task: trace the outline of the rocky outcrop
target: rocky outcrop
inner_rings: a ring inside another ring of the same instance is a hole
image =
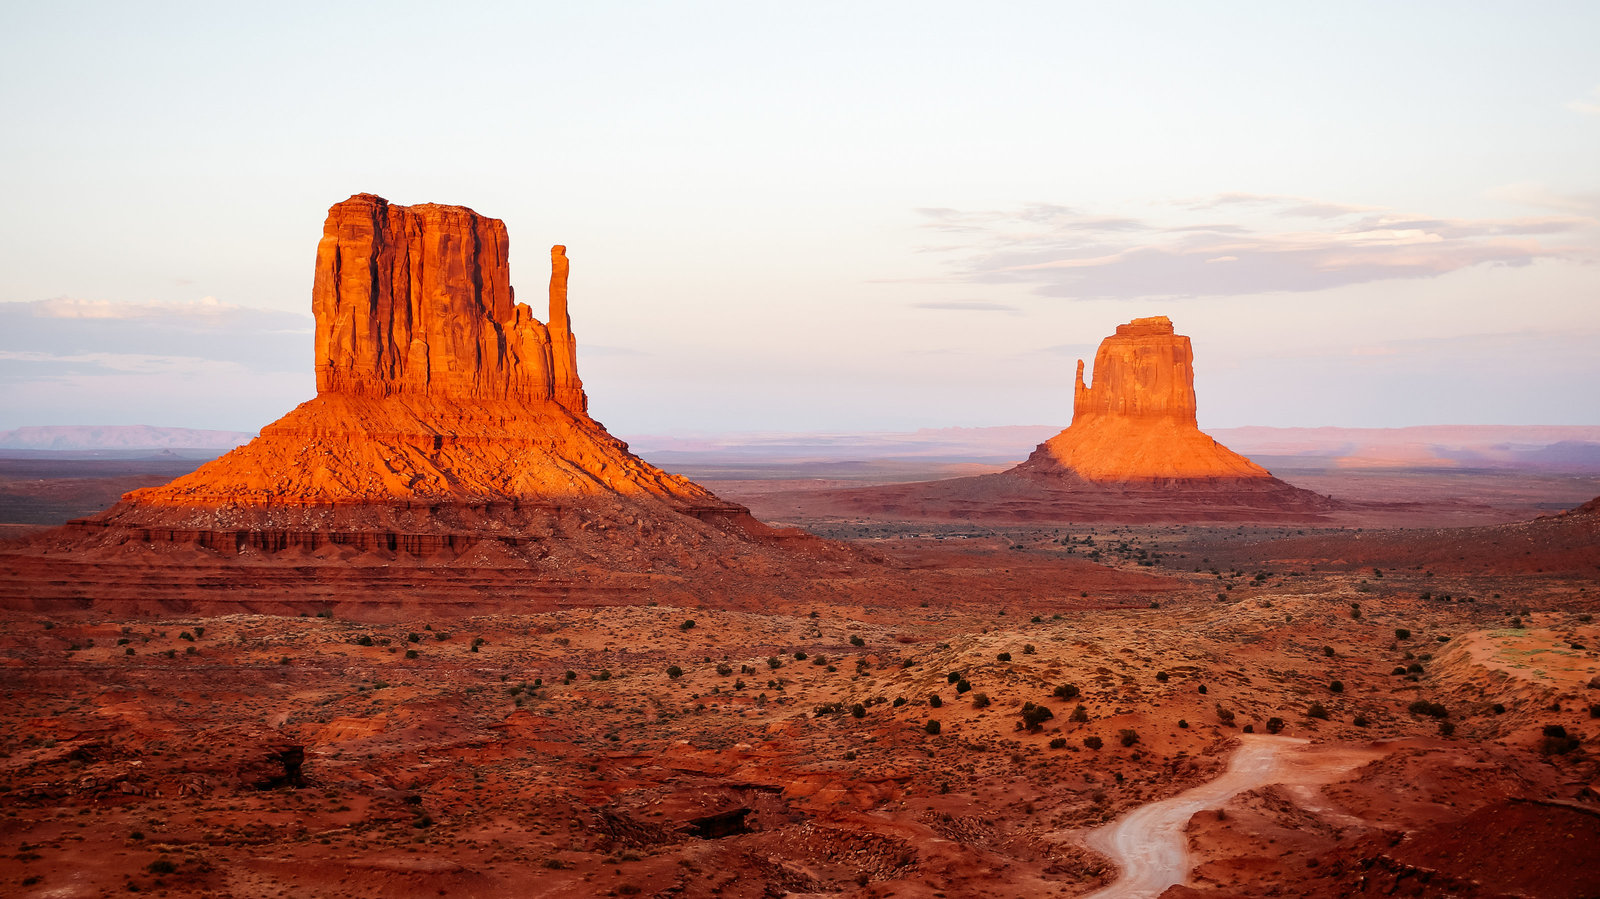
[[[549,325],[538,321],[528,306],[515,303],[508,266],[509,241],[504,223],[464,207],[433,204],[399,207],[371,194],[359,194],[330,208],[318,248],[313,291],[317,392],[362,396],[424,395],[440,398],[514,398],[537,402],[554,400],[582,415],[588,408],[576,370],[575,343],[567,310],[567,262],[564,246],[553,247]]]
[[[1117,327],[1114,335],[1103,340],[1095,354],[1094,387],[1085,386],[1083,360],[1078,360],[1075,385],[1073,425],[1082,419],[1106,415],[1132,418],[1165,420],[1197,427],[1192,348],[1189,337],[1176,334],[1172,322],[1164,316],[1137,319]]]
[[[568,260],[563,245],[552,248],[548,324],[512,297],[505,225],[464,207],[429,204],[404,208],[361,193],[330,208],[317,254],[313,301],[318,395],[262,429],[259,438],[165,485],[133,491],[109,511],[73,523],[51,538],[57,548],[186,546],[227,557],[283,554],[337,557],[379,554],[450,560],[467,554],[550,564],[599,559],[629,571],[684,563],[688,554],[725,552],[727,541],[804,541],[809,535],[771,530],[695,483],[645,463],[589,416],[568,312]]]
[[[1018,471],[1043,475],[1068,473],[1098,483],[1212,479],[1271,478],[1269,472],[1206,436],[1197,426],[1192,347],[1188,337],[1176,334],[1168,317],[1139,318],[1118,327],[1114,335],[1103,340],[1096,353],[1092,387],[1085,384],[1083,360],[1078,361],[1072,423],[1066,430],[1039,446]]]

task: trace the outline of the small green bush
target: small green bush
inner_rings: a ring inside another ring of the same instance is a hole
[[[1029,731],[1036,731],[1040,729],[1044,722],[1053,718],[1054,714],[1048,707],[1030,702],[1026,702],[1022,707],[1020,713],[1024,728]]]
[[[1102,748],[1104,744],[1102,737],[1090,735],[1083,739],[1083,745],[1087,748],[1094,750],[1098,750]]]
[[[1448,711],[1443,704],[1426,700],[1417,700],[1409,704],[1408,711],[1415,715],[1422,715],[1441,719],[1448,716]]]
[[[1140,737],[1136,730],[1129,728],[1119,730],[1119,742],[1124,747],[1130,747],[1139,742]]]
[[[1061,684],[1055,688],[1053,695],[1064,700],[1070,700],[1074,699],[1080,695],[1080,689],[1076,684]]]
[[[684,674],[683,669],[677,665],[671,665],[665,670],[670,679],[678,679]]]
[[[938,735],[941,731],[940,721],[929,719],[924,726],[925,732],[929,735]]]

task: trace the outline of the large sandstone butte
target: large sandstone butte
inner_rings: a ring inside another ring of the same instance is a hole
[[[1197,425],[1192,348],[1189,337],[1176,334],[1171,321],[1164,316],[1137,319],[1117,327],[1114,335],[1103,340],[1096,352],[1092,387],[1085,384],[1083,360],[1077,363],[1073,418],[1069,427],[1039,447],[1018,470],[1030,474],[1070,473],[1098,483],[1272,478],[1269,472],[1202,433]]]
[[[548,323],[513,299],[505,224],[456,205],[399,206],[363,193],[330,208],[317,254],[313,295],[317,396],[261,430],[259,438],[164,486],[135,490],[109,511],[40,537],[33,545],[51,556],[66,550],[75,559],[158,552],[193,561],[264,561],[286,555],[316,562],[445,562],[465,569],[516,568],[580,584],[619,570],[662,577],[697,568],[765,567],[803,547],[810,554],[833,552],[800,531],[775,532],[698,485],[641,461],[588,414],[567,307],[568,262],[564,246],[553,247]]]
[[[1312,522],[1341,507],[1329,498],[1290,485],[1201,432],[1197,426],[1192,347],[1166,317],[1150,317],[1119,326],[1096,353],[1093,387],[1085,383],[1083,361],[1078,362],[1071,426],[1039,446],[1025,462],[1003,473],[922,483],[787,495],[763,500],[763,515],[812,520],[842,515],[905,519],[1012,522],[1194,522],[1219,521]]]

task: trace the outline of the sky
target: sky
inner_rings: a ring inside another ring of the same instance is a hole
[[[507,222],[518,297],[542,313],[550,244],[569,245],[573,322],[592,413],[618,435],[877,431],[1069,421],[1074,366],[1122,321],[1165,314],[1194,342],[1201,427],[1600,423],[1600,3],[1502,3],[596,3],[356,4],[8,3],[0,16],[0,426],[132,424],[253,431],[314,394],[309,288],[326,208],[360,191],[401,203],[458,203]]]

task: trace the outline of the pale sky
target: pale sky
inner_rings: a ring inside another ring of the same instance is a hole
[[[314,394],[309,311],[313,256],[327,207],[355,193],[468,206],[508,224],[518,296],[542,315],[550,244],[569,245],[573,319],[593,411],[617,435],[1067,424],[1074,362],[1129,318],[1165,314],[1195,343],[1201,426],[1396,426],[1434,424],[1600,424],[1600,3],[791,3],[265,4],[136,4],[8,3],[0,14],[0,191],[0,425],[133,424],[255,430]]]

